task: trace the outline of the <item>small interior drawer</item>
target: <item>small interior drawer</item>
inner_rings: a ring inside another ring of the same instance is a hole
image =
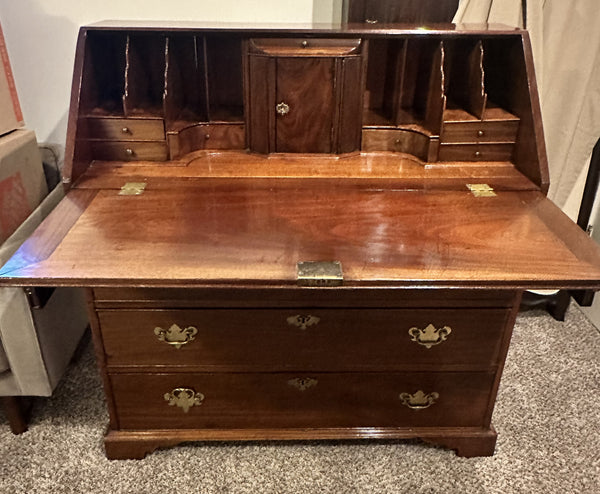
[[[165,141],[152,142],[150,141],[107,141],[96,140],[88,142],[91,148],[93,159],[97,160],[114,161],[167,161],[167,146]]]
[[[362,43],[362,39],[348,38],[344,39],[336,38],[310,38],[268,38],[250,39],[249,48],[250,53],[272,56],[343,56],[355,54],[360,54]]]
[[[445,122],[443,128],[442,134],[440,139],[441,143],[515,143],[519,124],[519,120],[508,120],[489,122],[482,121],[470,122]]]
[[[114,374],[110,375],[120,428],[125,429],[156,429],[344,427],[419,427],[460,427],[485,426],[487,408],[495,373],[425,373],[421,372],[399,373],[309,373],[260,373],[148,374]]]
[[[80,120],[80,126],[81,130],[84,134],[80,138],[115,140],[165,140],[165,134],[163,119],[119,118],[86,118]]]
[[[175,159],[195,150],[212,149],[244,149],[246,136],[245,125],[241,124],[235,124],[224,123],[220,124],[206,124],[192,125],[176,131],[169,131],[167,134],[167,140],[171,159]]]
[[[441,143],[439,149],[439,161],[503,161],[501,162],[511,161],[513,150],[513,143],[487,144],[447,144]]]
[[[414,131],[400,129],[396,130],[382,129],[366,129],[362,131],[362,150],[367,152],[372,151],[384,151],[401,152],[411,154],[427,162],[430,145],[430,138],[422,133]]]

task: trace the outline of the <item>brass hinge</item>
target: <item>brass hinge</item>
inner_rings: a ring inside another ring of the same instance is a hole
[[[493,188],[487,184],[466,184],[467,187],[475,197],[492,197],[497,196]]]
[[[593,235],[594,225],[592,224],[588,224],[588,226],[586,230],[586,233],[591,237]]]
[[[297,283],[301,286],[339,286],[343,284],[343,278],[341,261],[305,261],[297,263]]]
[[[141,195],[144,191],[147,184],[144,182],[128,182],[123,185],[119,191],[119,195]]]

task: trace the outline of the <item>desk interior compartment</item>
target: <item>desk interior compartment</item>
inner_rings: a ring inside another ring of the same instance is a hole
[[[82,78],[79,113],[83,115],[94,116],[124,116],[123,99],[125,88],[125,78],[127,33],[101,32],[89,33],[85,49],[83,74]]]
[[[201,149],[245,149],[245,133],[243,100],[242,51],[242,39],[216,36],[172,35],[167,38],[166,55],[167,62],[164,101],[169,152],[172,159],[178,158],[190,152]]]

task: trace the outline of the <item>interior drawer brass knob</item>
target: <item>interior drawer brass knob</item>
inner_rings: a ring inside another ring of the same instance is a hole
[[[288,114],[290,110],[290,109],[289,105],[284,102],[281,102],[276,105],[276,111],[279,115],[284,116]]]
[[[191,326],[184,328],[179,327],[177,324],[174,324],[166,330],[160,327],[155,327],[154,332],[159,341],[163,341],[170,345],[174,346],[177,350],[182,346],[194,340],[196,335],[198,332],[197,328]]]
[[[129,128],[127,127],[122,127],[121,132],[124,134],[129,134],[131,133]]]
[[[415,327],[411,328],[408,332],[411,337],[411,340],[427,348],[428,349],[445,341],[452,331],[452,330],[448,325],[441,328],[436,328],[433,324],[429,324],[426,328],[422,329]]]
[[[189,409],[194,406],[200,406],[204,399],[204,395],[201,393],[189,388],[175,388],[170,392],[164,394],[164,398],[168,403],[169,406],[176,406],[182,408],[184,413],[188,413]]]
[[[403,405],[414,410],[420,410],[425,409],[429,407],[435,403],[439,397],[439,394],[436,392],[432,392],[426,395],[422,390],[418,390],[416,393],[412,394],[404,392],[399,395],[399,399]]]
[[[126,148],[125,151],[126,155],[131,157],[132,156],[135,154],[134,150],[131,148]]]
[[[486,133],[482,130],[480,130],[477,132],[477,136],[479,137],[483,137],[485,134]]]
[[[316,325],[320,322],[320,318],[315,316],[309,315],[305,315],[297,314],[299,315],[294,315],[287,318],[287,323],[290,325],[295,326],[302,330],[306,330],[310,326]]]

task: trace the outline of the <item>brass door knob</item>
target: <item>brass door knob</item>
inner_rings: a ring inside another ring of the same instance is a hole
[[[289,105],[284,102],[281,102],[276,105],[276,111],[279,115],[284,116],[289,113],[290,109]]]

